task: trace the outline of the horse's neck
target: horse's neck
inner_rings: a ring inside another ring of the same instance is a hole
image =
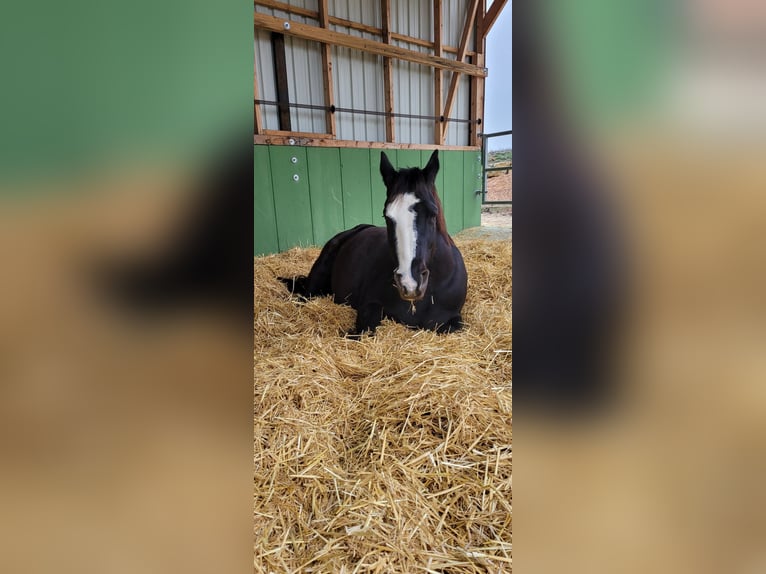
[[[447,277],[451,276],[454,270],[455,266],[452,241],[439,232],[435,240],[436,244],[432,258],[433,262],[431,267],[437,270],[441,277]]]

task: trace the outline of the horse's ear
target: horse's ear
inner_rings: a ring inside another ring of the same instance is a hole
[[[384,182],[384,183],[388,189],[393,183],[398,173],[390,162],[385,152],[381,151],[380,168],[380,172]]]
[[[424,175],[426,179],[430,184],[434,183],[436,176],[439,170],[438,150],[434,150],[428,162],[423,171]]]

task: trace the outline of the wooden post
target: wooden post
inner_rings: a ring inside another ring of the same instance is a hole
[[[331,44],[320,43],[323,70],[324,88],[324,99],[325,105],[329,107],[334,105],[334,95],[332,71]],[[328,4],[328,0],[319,0],[319,9],[318,14],[321,27],[327,29],[329,23]],[[325,113],[326,132],[336,136],[336,129],[335,114],[328,109]]]
[[[260,104],[254,102],[254,133],[258,134],[262,133],[263,125],[262,121],[261,108]],[[257,55],[254,61],[254,100],[259,99],[258,74],[257,73]]]
[[[478,140],[478,129],[477,120],[479,116],[478,109],[478,84],[472,76],[469,79],[469,141],[469,145],[475,145]],[[478,58],[474,58],[475,62]]]
[[[393,66],[391,58],[383,57],[384,77],[385,112],[390,115],[394,110],[393,97]],[[381,0],[381,4],[383,40],[384,44],[390,44],[391,39],[390,24],[390,0]],[[385,117],[386,135],[386,142],[392,142],[395,140],[395,126],[393,116],[388,115]]]
[[[469,145],[474,146],[481,145],[478,134],[483,132],[484,98],[484,78],[472,77],[470,79],[470,104]],[[485,67],[485,35],[483,31],[485,7],[485,3],[480,2],[476,19],[475,45],[476,55],[472,62],[478,66]],[[482,123],[478,124],[479,119]]]
[[[440,118],[442,114],[443,94],[443,88],[442,84],[443,78],[443,74],[442,70],[438,68],[434,68],[434,114],[437,118],[434,127],[434,143],[437,145],[443,145],[443,140],[442,123]],[[442,0],[433,0],[433,7],[434,13],[433,17],[434,29],[434,54],[440,58],[442,55]]]
[[[462,63],[465,61],[468,43],[469,42],[479,4],[479,0],[472,0],[469,5],[458,51],[457,60]],[[445,141],[449,124],[448,118],[452,108],[457,91],[460,75],[456,69],[452,76],[444,109],[445,121],[442,128],[443,136],[442,136]]]
[[[284,39],[283,35],[276,32],[272,32],[271,37],[275,71],[277,99],[279,103],[278,107],[279,129],[286,131],[291,131],[291,122],[289,105],[289,96]]]

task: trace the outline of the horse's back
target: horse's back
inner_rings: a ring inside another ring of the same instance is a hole
[[[352,239],[344,243],[339,250],[333,266],[332,277],[332,291],[337,302],[349,303],[354,307],[357,303],[356,299],[366,285],[376,282],[392,274],[395,265],[391,256],[387,238],[387,231],[384,227],[369,226],[354,235]]]
[[[319,256],[312,267],[308,277],[297,277],[291,280],[282,279],[297,294],[310,297],[332,294],[332,278],[337,258],[344,245],[355,236],[374,226],[367,224],[360,224],[351,229],[340,232],[331,238],[324,246]]]

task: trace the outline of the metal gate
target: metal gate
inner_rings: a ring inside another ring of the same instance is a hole
[[[487,200],[487,188],[488,172],[504,171],[508,173],[512,171],[512,156],[508,165],[497,165],[506,162],[491,161],[488,142],[491,138],[512,135],[512,130],[497,132],[485,134],[481,134],[482,142],[482,152],[481,156],[482,166],[482,187],[481,192],[483,205],[512,205],[512,199],[506,200]]]

